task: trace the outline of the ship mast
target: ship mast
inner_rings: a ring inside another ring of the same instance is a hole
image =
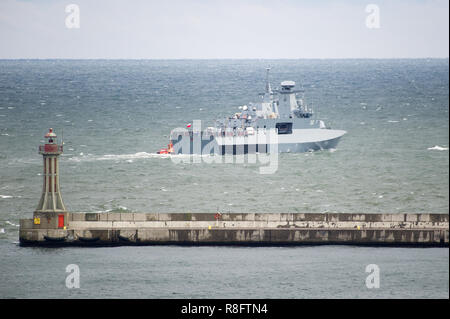
[[[272,92],[269,80],[269,75],[270,67],[266,68],[266,94],[272,94]]]
[[[278,114],[278,110],[276,106],[273,101],[273,91],[272,91],[270,83],[269,78],[270,67],[266,67],[266,85],[262,103],[262,111],[264,115],[265,113],[264,118],[268,116],[277,116],[274,114]]]

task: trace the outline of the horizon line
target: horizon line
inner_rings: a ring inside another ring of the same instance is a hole
[[[380,58],[370,57],[339,57],[317,58],[303,57],[305,58],[239,58],[63,58],[59,57],[37,58],[0,58],[0,60],[407,60],[430,59],[449,59],[449,56],[445,57],[384,57]]]

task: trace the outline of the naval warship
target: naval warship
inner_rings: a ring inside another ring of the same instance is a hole
[[[198,154],[202,155],[211,154],[225,155],[230,154],[235,155],[253,153],[289,152],[296,153],[336,148],[340,138],[347,132],[343,130],[335,130],[327,127],[323,121],[316,118],[312,108],[306,104],[303,89],[296,89],[294,81],[282,81],[279,89],[272,89],[269,80],[269,74],[270,68],[267,67],[265,91],[260,94],[260,101],[239,107],[240,111],[231,116],[224,119],[216,120],[215,125],[202,130],[201,125],[189,124],[187,128],[180,128],[172,130],[169,143],[167,149],[161,149],[158,154]]]

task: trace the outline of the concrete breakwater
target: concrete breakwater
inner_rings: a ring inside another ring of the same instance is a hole
[[[449,246],[449,214],[358,214],[336,213],[229,213],[222,214],[200,213],[64,213],[35,212],[32,219],[24,219],[20,221],[20,245],[54,245],[58,246],[69,245],[95,246],[110,245],[144,245],[167,244],[202,245],[272,245],[333,244],[405,246]]]

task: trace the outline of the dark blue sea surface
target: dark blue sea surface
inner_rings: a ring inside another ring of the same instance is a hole
[[[365,60],[0,60],[0,297],[117,297],[182,298],[187,297],[298,298],[323,297],[448,298],[448,249],[328,247],[268,248],[186,247],[134,247],[87,249],[44,249],[22,248],[17,245],[19,218],[30,218],[38,203],[42,185],[42,158],[36,151],[49,127],[64,135],[64,153],[60,159],[61,189],[66,208],[76,212],[288,212],[389,213],[449,213],[449,59]],[[265,69],[271,67],[271,85],[276,88],[282,80],[292,80],[305,89],[306,100],[313,106],[317,117],[333,128],[348,131],[336,149],[302,154],[279,154],[277,172],[268,175],[260,174],[258,163],[175,163],[171,157],[155,155],[156,151],[167,145],[170,131],[199,119],[204,127],[213,126],[214,120],[239,112],[238,106],[257,100],[265,85]],[[79,263],[82,281],[79,291],[65,288],[65,266]],[[380,289],[366,289],[364,266],[379,263],[382,276]],[[211,269],[221,268],[219,276]]]

